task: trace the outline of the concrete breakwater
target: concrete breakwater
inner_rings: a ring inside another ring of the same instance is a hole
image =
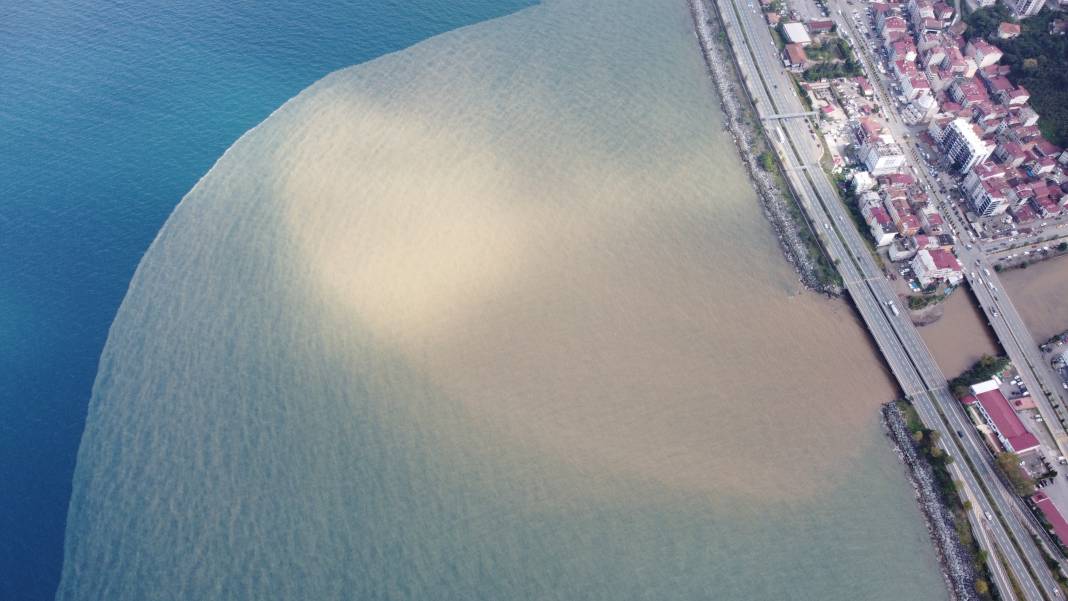
[[[815,291],[836,296],[842,291],[836,286],[825,282],[819,276],[819,267],[809,247],[801,237],[801,229],[809,226],[791,213],[790,205],[793,201],[785,197],[773,176],[763,169],[754,150],[761,135],[747,118],[748,107],[740,100],[745,94],[727,57],[731,57],[731,50],[719,36],[725,36],[720,21],[712,16],[715,9],[702,0],[690,0],[690,8],[696,32],[710,75],[718,90],[727,129],[731,135],[761,201],[764,212],[776,233],[785,257],[794,267],[803,285]]]
[[[904,418],[896,403],[892,402],[884,405],[881,412],[883,424],[899,456],[908,469],[908,477],[913,486],[930,535],[940,559],[944,576],[948,584],[952,598],[958,601],[969,601],[978,599],[975,589],[976,576],[970,552],[963,546],[954,526],[954,518],[939,494],[939,488],[931,466],[917,451]]]

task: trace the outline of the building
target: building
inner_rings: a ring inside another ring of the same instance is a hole
[[[1004,0],[1005,5],[1009,7],[1017,18],[1023,18],[1032,16],[1038,13],[1044,5],[1044,0]]]
[[[810,19],[807,24],[807,28],[810,33],[820,34],[821,33],[828,33],[833,31],[835,26],[833,21],[830,19]]]
[[[1040,447],[1038,439],[1026,429],[1007,400],[1000,391],[994,379],[971,386],[971,394],[962,400],[964,404],[975,409],[1006,451],[1022,454],[1036,450]]]
[[[781,25],[784,34],[788,43],[799,44],[803,46],[810,45],[812,41],[804,25],[799,22],[788,22]]]
[[[919,250],[911,263],[913,269],[922,287],[926,287],[941,281],[945,281],[952,286],[960,282],[963,277],[961,265],[955,256],[947,250],[937,248]]]
[[[855,171],[852,176],[852,187],[854,194],[858,195],[874,189],[876,185],[876,183],[872,176],[866,171]]]
[[[1062,545],[1068,545],[1068,523],[1063,516],[1055,506],[1050,498],[1043,491],[1037,491],[1031,498],[1032,501],[1048,522]]]
[[[894,240],[898,233],[898,231],[889,215],[883,207],[867,207],[864,212],[872,236],[876,245],[880,247],[890,244]]]
[[[1003,180],[995,179],[981,181],[977,187],[967,195],[971,207],[977,215],[985,217],[1001,214],[1009,207],[1009,199],[1006,186]]]
[[[784,54],[788,67],[793,70],[798,71],[804,70],[807,65],[807,56],[802,45],[795,43],[785,44]]]
[[[973,167],[989,158],[996,146],[992,143],[982,139],[976,131],[974,125],[965,119],[959,117],[950,122],[943,133],[942,140],[943,148],[952,165],[962,173],[967,174]]]
[[[1013,39],[1017,37],[1021,34],[1021,29],[1020,25],[1008,22],[1001,22],[997,30],[997,35],[999,39]]]
[[[896,144],[889,144],[876,139],[865,142],[860,148],[859,157],[871,175],[876,177],[898,171],[905,165],[905,156]]]
[[[996,64],[1002,57],[1002,51],[991,44],[980,38],[975,38],[967,43],[965,50],[965,55],[974,60],[980,69]]]
[[[931,88],[927,79],[922,74],[900,79],[900,84],[903,94],[907,100],[911,101],[916,99],[920,96],[930,94]]]

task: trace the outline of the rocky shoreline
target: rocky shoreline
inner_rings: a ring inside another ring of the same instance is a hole
[[[841,295],[840,287],[821,280],[818,265],[800,234],[801,228],[808,228],[808,224],[800,221],[790,212],[790,204],[794,201],[785,197],[773,176],[763,169],[754,150],[761,135],[747,120],[749,109],[738,99],[747,97],[728,58],[733,56],[728,44],[718,38],[725,35],[717,16],[711,16],[715,9],[704,0],[690,0],[690,7],[701,49],[711,77],[718,91],[727,129],[730,133],[761,201],[764,212],[776,233],[785,257],[794,267],[802,284],[815,291],[833,296]]]
[[[963,546],[955,529],[953,515],[943,502],[930,464],[918,454],[903,415],[895,402],[884,404],[882,410],[882,421],[888,436],[893,442],[897,453],[908,469],[909,479],[913,487],[930,535],[940,559],[943,575],[947,582],[952,598],[958,601],[978,600],[975,588],[976,577],[970,552]]]

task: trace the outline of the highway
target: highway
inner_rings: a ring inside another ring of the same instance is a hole
[[[853,301],[904,392],[928,427],[943,432],[939,445],[957,461],[949,465],[953,476],[973,493],[972,505],[994,519],[983,520],[984,531],[1018,585],[1022,598],[1032,600],[1061,598],[1058,588],[1018,511],[1017,501],[994,474],[991,457],[961,407],[948,390],[946,380],[909,318],[890,306],[898,297],[875,263],[828,176],[817,163],[823,149],[805,118],[787,118],[767,122],[787,175],[803,207],[836,264]],[[718,7],[759,115],[779,115],[805,112],[760,12],[740,0],[718,0]],[[1012,591],[1004,572],[995,568],[993,573],[1000,590]]]

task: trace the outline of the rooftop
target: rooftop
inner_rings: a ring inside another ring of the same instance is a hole
[[[791,22],[782,24],[782,28],[789,42],[794,43],[799,43],[804,44],[811,43],[811,39],[802,23],[798,22]]]
[[[1008,441],[1014,452],[1020,453],[1038,447],[1039,443],[1036,437],[1026,429],[994,381],[992,380],[972,386],[972,396],[964,398],[965,404],[979,403],[988,415],[999,432]]]
[[[1068,544],[1068,523],[1057,509],[1048,496],[1043,491],[1038,491],[1033,495],[1032,500],[1052,527],[1055,533],[1062,544]]]

